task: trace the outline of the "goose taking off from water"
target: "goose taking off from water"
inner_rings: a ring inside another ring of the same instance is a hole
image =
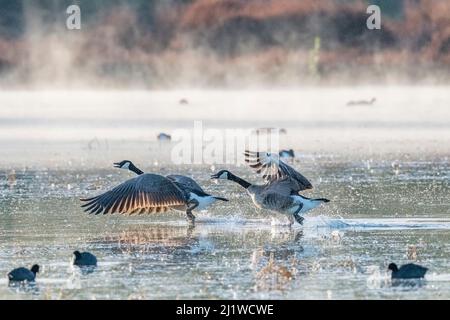
[[[163,142],[167,142],[171,141],[172,138],[171,135],[164,133],[160,133],[157,137],[158,141]]]
[[[262,174],[266,184],[262,185],[254,185],[237,176],[226,170],[222,170],[216,174],[211,176],[212,179],[221,179],[230,180],[237,183],[247,190],[252,199],[253,203],[259,208],[265,209],[285,214],[288,216],[292,226],[294,218],[301,225],[304,219],[302,215],[323,203],[329,202],[329,200],[324,198],[316,199],[312,199],[301,196],[298,192],[313,188],[311,183],[302,175],[294,169],[279,159],[279,155],[268,153],[245,151],[246,160],[252,168],[256,169],[257,173]]]
[[[187,216],[193,224],[196,219],[192,212],[194,210],[203,210],[218,200],[225,201],[229,201],[224,198],[212,196],[204,192],[202,188],[193,180],[187,177],[174,175],[166,177],[156,174],[144,173],[133,165],[131,161],[123,161],[120,163],[115,163],[116,167],[129,169],[138,174],[138,177],[128,180],[105,193],[95,197],[81,200],[87,203],[82,206],[86,212],[93,214],[110,214],[117,213],[131,215],[135,214],[168,212],[171,209],[181,211],[186,211]]]
[[[395,263],[390,263],[387,269],[392,271],[392,272],[391,276],[393,280],[404,279],[419,279],[424,278],[425,275],[428,269],[424,267],[411,263],[403,265],[399,269]]]
[[[33,265],[30,271],[29,269],[23,267],[17,268],[8,273],[8,280],[11,282],[26,282],[24,281],[30,282],[34,282],[35,280],[36,275],[39,271],[39,266],[37,265]]]

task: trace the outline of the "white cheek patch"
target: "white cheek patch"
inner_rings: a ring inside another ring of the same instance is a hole
[[[128,162],[126,163],[122,166],[122,169],[129,169],[129,165],[130,165]]]

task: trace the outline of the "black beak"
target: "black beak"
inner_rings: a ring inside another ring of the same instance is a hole
[[[218,174],[213,174],[212,176],[211,174],[211,179],[219,179],[219,178]]]
[[[225,198],[221,197],[214,197],[215,199],[220,200],[226,202],[230,201],[229,200]]]
[[[117,168],[121,168],[121,164],[119,163],[114,163],[114,167]]]

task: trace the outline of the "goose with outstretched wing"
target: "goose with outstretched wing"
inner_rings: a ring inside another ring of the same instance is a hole
[[[257,173],[262,175],[266,183],[262,185],[253,184],[235,175],[227,170],[222,170],[210,177],[213,179],[221,179],[233,181],[246,189],[256,207],[273,211],[287,215],[292,225],[295,219],[300,225],[304,222],[303,214],[317,207],[323,203],[329,202],[329,200],[324,198],[310,199],[299,194],[299,192],[312,188],[312,184],[302,175],[294,169],[280,160],[278,155],[268,153],[245,151],[246,161]]]
[[[181,211],[186,211],[187,216],[192,223],[196,220],[192,212],[195,210],[204,210],[217,201],[229,201],[221,197],[216,197],[208,194],[192,179],[188,177],[179,175],[170,175],[166,177],[161,175],[145,173],[128,160],[123,161],[113,165],[118,168],[129,170],[137,174],[138,176],[123,183],[109,191],[99,196],[87,199],[81,199],[86,202],[83,206],[87,212],[95,214],[107,214],[118,213],[131,215],[135,214],[167,212],[171,209]]]

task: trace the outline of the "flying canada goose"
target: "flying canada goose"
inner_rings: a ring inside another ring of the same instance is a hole
[[[419,265],[418,265],[411,263],[403,265],[402,265],[399,269],[395,263],[390,263],[387,269],[392,271],[391,277],[393,280],[404,279],[417,279],[424,278],[425,275],[428,269]]]
[[[366,100],[348,101],[347,106],[357,106],[372,105],[376,102],[376,98],[374,96],[372,99],[368,101]]]
[[[30,270],[24,267],[17,268],[8,273],[8,280],[11,282],[34,282],[36,277],[36,275],[39,271],[39,266],[34,264]]]
[[[81,267],[92,266],[96,266],[97,264],[97,258],[92,254],[88,252],[84,252],[74,251],[73,254],[73,265],[75,265]]]
[[[203,210],[218,200],[225,201],[229,201],[224,198],[212,196],[204,192],[202,188],[193,180],[185,176],[173,175],[166,177],[156,174],[144,173],[138,169],[129,161],[123,161],[114,165],[119,168],[136,168],[135,172],[140,176],[128,180],[112,189],[98,196],[86,199],[79,199],[87,203],[81,206],[91,214],[111,214],[116,213],[132,215],[135,214],[168,212],[171,209],[181,211],[185,211],[191,223],[195,223],[195,217],[192,212],[194,210]]]
[[[222,179],[234,181],[246,189],[254,204],[259,208],[270,210],[288,215],[291,225],[296,221],[301,225],[304,219],[302,215],[323,203],[329,202],[329,200],[324,198],[316,199],[311,199],[300,195],[298,192],[313,188],[311,183],[302,175],[294,169],[279,159],[279,155],[270,153],[256,152],[245,151],[246,160],[252,168],[256,169],[258,174],[262,173],[266,184],[262,185],[254,185],[237,176],[226,170],[222,170],[210,177],[213,179]]]

